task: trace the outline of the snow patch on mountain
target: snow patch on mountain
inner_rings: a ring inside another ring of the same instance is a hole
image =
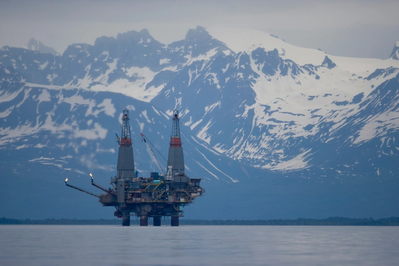
[[[42,70],[44,70],[47,66],[49,62],[47,61],[44,63],[39,65],[39,68]]]
[[[95,112],[94,114],[97,118],[97,114],[103,111],[106,115],[113,117],[115,116],[116,109],[112,103],[112,99],[104,99],[102,103],[98,104],[97,107],[99,108],[103,107],[103,109],[100,109]]]
[[[0,112],[0,118],[5,118],[11,113],[14,108],[14,106],[12,106],[10,107],[4,111],[2,112]]]
[[[399,68],[399,61],[391,59],[384,60],[371,58],[357,58],[345,57],[329,55],[329,57],[337,66],[343,70],[358,74],[359,75],[367,75],[367,73],[371,74],[370,73],[379,68],[384,69],[391,67]]]
[[[207,29],[212,36],[223,42],[236,53],[243,52],[249,53],[258,48],[263,48],[267,51],[278,50],[280,56],[285,59],[290,59],[301,65],[309,64],[318,65],[322,62],[325,56],[324,52],[312,49],[298,47],[287,43],[282,40],[272,36],[268,33],[257,30],[249,29],[241,29],[215,28],[217,27]]]
[[[192,124],[191,123],[187,125],[190,125],[190,129],[192,130],[204,120],[202,119],[201,119],[196,122]],[[190,116],[190,120],[191,122],[191,118]]]
[[[35,120],[20,121],[15,127],[4,127],[0,128],[0,145],[14,142],[25,137],[33,135],[43,131],[48,131],[60,137],[67,136],[76,139],[92,140],[105,138],[107,134],[108,130],[98,123],[87,123],[88,129],[82,129],[73,118],[67,119],[61,122],[54,120],[54,116],[58,106],[55,104],[52,110],[43,114],[39,112],[39,105],[45,102],[50,102],[58,98],[58,105],[65,103],[70,104],[70,112],[72,112],[79,106],[87,106],[85,117],[92,116],[96,117],[103,112],[107,115],[113,117],[116,111],[111,99],[104,98],[98,105],[94,99],[87,99],[77,93],[73,96],[67,97],[63,95],[62,91],[53,98],[47,89],[37,89],[38,96],[35,94],[31,95],[33,89],[23,86],[18,92],[23,95],[22,101],[18,103],[19,107],[23,103],[29,100],[38,102],[36,108],[37,115]],[[0,117],[3,118],[7,117],[14,111],[14,105],[1,112]],[[4,94],[6,97],[0,97],[2,101],[15,99],[19,95]]]
[[[51,101],[51,96],[49,92],[45,89],[42,89],[42,90],[41,94],[37,97],[37,101],[39,101],[38,105],[42,102],[47,102]]]
[[[320,65],[323,61],[326,55],[323,51],[295,46],[288,43],[265,32],[251,29],[239,29],[219,28],[216,27],[207,29],[210,34],[217,39],[223,42],[236,53],[242,52],[246,52],[249,54],[254,50],[258,48],[263,48],[267,51],[271,51],[277,49],[280,57],[284,59],[289,59],[300,65],[311,64],[315,66]],[[399,61],[390,59],[386,60],[366,58],[356,58],[336,56],[328,54],[328,57],[338,66],[343,70],[358,73],[371,72],[378,68],[387,68],[391,66],[399,68]]]
[[[207,131],[211,125],[212,123],[212,119],[210,119],[205,126],[203,126],[197,134],[196,136],[200,139],[204,141],[209,145],[211,140],[211,135],[208,134]]]
[[[205,160],[216,170],[222,174],[227,177],[234,183],[240,182],[238,180],[228,175],[221,170],[217,167],[202,153],[196,148],[196,151],[201,155],[202,155]]]
[[[76,94],[70,97],[64,97],[64,95],[62,94],[57,95],[58,99],[58,104],[60,104],[62,102],[70,104],[70,110],[72,113],[75,109],[76,106],[76,108],[81,105],[87,105],[88,107],[88,109],[86,113],[86,116],[93,112],[89,111],[91,109],[95,106],[95,101],[91,99],[87,99],[83,98],[83,96],[78,94],[78,91]]]
[[[96,154],[95,153],[91,153],[89,154],[85,154],[80,156],[79,160],[81,164],[85,166],[92,171],[93,170],[97,169],[105,171],[111,171],[114,169],[114,165],[108,164],[100,164],[96,158],[95,159]]]
[[[24,90],[24,97],[21,102],[20,102],[14,107],[18,108],[29,98],[30,94],[29,94],[32,89],[30,88],[28,88]]]
[[[190,55],[183,56],[187,59],[186,64],[186,65],[190,65],[194,62],[199,61],[205,61],[205,63],[204,64],[209,61],[213,56],[217,54],[217,48],[213,48],[204,54],[202,54],[198,56],[193,58],[190,52]]]
[[[23,87],[18,90],[13,92],[11,92],[4,90],[0,90],[0,103],[10,102],[11,101],[15,99],[24,89]]]
[[[199,166],[211,175],[217,180],[220,180],[218,176],[208,169],[202,165],[199,161],[195,161]]]
[[[208,113],[213,111],[216,107],[219,107],[219,109],[221,105],[221,101],[217,101],[217,102],[211,105],[207,106],[204,107],[205,111],[204,116]]]
[[[68,163],[64,160],[58,160],[54,158],[50,158],[41,156],[42,157],[31,159],[28,161],[32,163],[39,163],[43,165],[50,165],[58,167],[58,168],[63,169],[63,164]],[[69,167],[68,169],[64,169],[66,170],[70,170]]]
[[[39,106],[41,102],[50,102],[51,100],[51,96],[47,90],[46,89],[42,89],[42,91],[40,95],[38,96],[36,100],[38,101],[36,112],[38,115],[39,113]]]
[[[377,137],[381,137],[386,134],[388,130],[399,130],[399,111],[390,112],[371,117],[367,122],[358,132],[358,136],[354,139],[353,144],[359,144]]]
[[[147,123],[152,123],[154,122],[149,119],[147,114],[147,110],[143,110],[145,111],[142,111],[140,116],[142,116],[146,119]]]
[[[148,83],[150,83],[158,72],[152,72],[149,68],[145,67],[146,68],[130,67],[132,68],[122,69],[128,77],[136,79],[134,81],[130,81],[127,79],[118,79],[107,85],[105,84],[98,84],[91,86],[90,90],[99,91],[110,91],[120,93],[142,101],[149,102],[165,87],[166,83],[164,83],[158,86],[152,86],[148,87]],[[104,80],[109,75],[106,72],[100,80]],[[111,71],[112,67],[107,71]]]
[[[292,171],[301,169],[305,169],[310,167],[306,160],[310,155],[311,149],[308,149],[299,154],[293,158],[289,160],[277,163],[273,163],[262,166],[263,169],[277,170],[284,171]]]
[[[317,127],[313,127],[309,130],[304,129],[310,125],[317,125],[321,120],[339,123],[345,117],[358,111],[357,107],[349,105],[355,95],[363,92],[367,96],[373,89],[361,80],[351,80],[351,74],[339,69],[334,69],[327,71],[321,68],[315,73],[320,76],[320,80],[312,79],[306,74],[301,74],[295,77],[277,75],[270,77],[261,72],[256,64],[251,59],[251,68],[260,76],[255,81],[252,86],[256,94],[256,104],[250,106],[246,106],[246,110],[243,114],[245,117],[249,110],[253,109],[255,113],[255,125],[273,125],[271,133],[277,134],[281,136],[287,136],[291,134],[304,137],[318,133]]]
[[[88,140],[103,139],[106,137],[108,130],[104,128],[98,123],[94,123],[94,127],[84,130],[80,130],[79,128],[75,128],[73,131],[75,139],[76,138],[83,138]]]

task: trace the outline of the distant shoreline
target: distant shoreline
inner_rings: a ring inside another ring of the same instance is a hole
[[[256,226],[265,225],[274,225],[289,226],[293,225],[308,226],[399,226],[399,217],[393,217],[376,219],[370,218],[355,218],[333,217],[323,219],[310,219],[306,218],[290,219],[257,220],[209,220],[187,219],[180,219],[180,225],[252,225]],[[99,219],[95,220],[83,219],[43,219],[39,220],[31,219],[15,219],[2,217],[4,218],[0,218],[0,225],[121,225],[121,219]],[[139,219],[135,219],[131,219],[131,224],[134,225],[139,224]],[[161,222],[166,225],[170,224],[170,219],[166,219]]]

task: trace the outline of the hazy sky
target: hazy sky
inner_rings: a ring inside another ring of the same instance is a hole
[[[198,25],[206,27],[228,27],[251,28],[274,34],[294,45],[311,48],[319,48],[330,54],[357,57],[372,57],[384,59],[388,58],[395,44],[399,39],[399,1],[395,0],[348,0],[344,1],[312,0],[305,1],[295,0],[264,1],[252,0],[234,0],[230,1],[214,0],[191,1],[187,0],[140,1],[70,0],[66,1],[46,0],[0,0],[0,47],[5,45],[22,47],[33,37],[61,53],[72,43],[86,43],[93,44],[96,38],[102,36],[114,36],[118,33],[146,28],[155,39],[166,44],[184,38],[187,30]]]

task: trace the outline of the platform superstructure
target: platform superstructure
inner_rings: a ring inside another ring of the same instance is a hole
[[[151,172],[150,177],[137,177],[134,165],[134,159],[128,110],[123,110],[122,117],[122,129],[120,138],[117,136],[119,147],[117,167],[117,174],[111,180],[112,189],[106,189],[95,183],[93,177],[91,181],[93,185],[105,192],[99,196],[68,184],[66,179],[65,181],[66,185],[73,188],[98,197],[103,206],[115,206],[114,216],[122,218],[122,226],[129,226],[131,214],[140,217],[140,226],[147,226],[149,218],[152,218],[154,226],[160,226],[162,217],[171,216],[171,226],[179,226],[179,217],[183,216],[183,207],[193,202],[194,199],[204,193],[204,189],[200,186],[201,178],[191,178],[185,175],[184,168],[184,159],[180,133],[180,120],[178,110],[173,111],[172,122],[172,131],[169,150],[167,168],[166,174],[160,174],[157,172]],[[144,135],[142,135],[146,142]]]

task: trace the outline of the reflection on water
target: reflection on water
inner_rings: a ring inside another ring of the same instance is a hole
[[[166,265],[328,265],[398,265],[399,227],[350,227],[338,226],[334,227],[322,226],[215,226],[143,227],[135,226],[128,227],[110,226],[20,225],[1,225],[0,230],[0,265]]]

